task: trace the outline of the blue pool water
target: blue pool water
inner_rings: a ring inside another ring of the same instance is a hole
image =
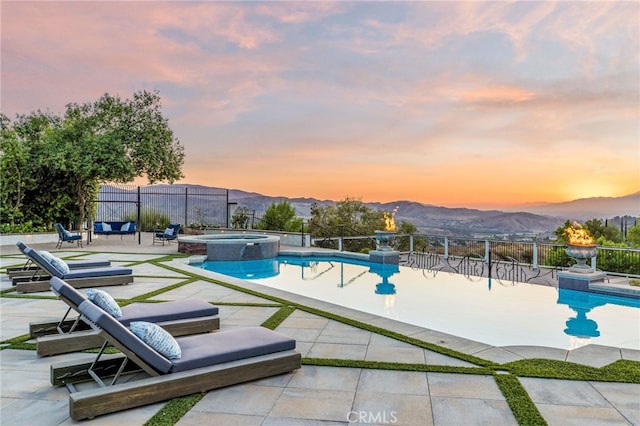
[[[328,256],[320,257],[280,256],[276,258],[252,261],[207,261],[198,267],[275,288],[381,316],[497,346],[530,345],[572,349],[592,343],[607,346],[640,349],[640,300],[613,296],[606,296],[533,284],[504,282],[478,277],[466,277],[459,274],[414,269],[402,266],[377,264],[365,261]]]

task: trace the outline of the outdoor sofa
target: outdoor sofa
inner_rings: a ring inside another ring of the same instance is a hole
[[[134,235],[134,239],[137,231],[136,228],[136,221],[102,221],[100,222],[95,222],[93,228],[93,233],[96,235],[103,235],[107,236],[114,235],[120,235],[122,240],[122,236],[127,235]]]

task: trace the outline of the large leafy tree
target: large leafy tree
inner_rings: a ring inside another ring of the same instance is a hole
[[[3,219],[17,216],[16,209],[35,216],[32,210],[26,208],[26,204],[48,210],[48,217],[38,217],[42,222],[48,224],[50,220],[62,220],[61,213],[66,212],[66,218],[83,224],[88,203],[97,195],[100,184],[106,182],[130,183],[134,178],[146,176],[149,182],[167,181],[171,183],[182,177],[181,168],[184,161],[184,150],[179,141],[175,138],[166,118],[162,115],[160,98],[157,92],[139,91],[129,100],[106,94],[93,103],[67,105],[65,114],[62,119],[39,113],[19,118],[13,126],[3,119],[1,162],[3,170],[35,171],[32,182],[25,179],[26,173],[16,174],[10,179],[3,172],[2,188],[19,185],[14,191],[2,199]],[[75,207],[75,215],[63,209],[59,210],[55,206],[67,206],[70,201]]]
[[[376,230],[385,230],[385,211],[373,209],[357,199],[347,197],[343,200],[324,206],[313,204],[311,208],[311,218],[309,222],[309,232],[314,239],[323,238],[362,236],[373,236]],[[372,240],[358,239],[347,242],[349,251],[359,251],[371,248]],[[395,230],[399,234],[411,234],[416,232],[417,228],[412,223],[402,220]],[[409,244],[409,238],[397,239],[393,242],[394,247],[404,250],[408,250]]]
[[[351,236],[372,235],[376,230],[383,229],[385,225],[383,212],[372,209],[361,201],[356,199],[347,197],[343,200],[339,201],[334,204],[323,206],[319,206],[314,203],[311,208],[311,218],[309,222],[309,227],[312,237],[316,238],[342,236]]]
[[[56,154],[49,145],[49,138],[54,128],[60,125],[61,120],[51,114],[38,111],[27,115],[19,115],[13,123],[5,116],[2,116],[2,132],[0,136],[0,161],[2,172],[0,176],[0,191],[1,195],[0,216],[3,223],[35,224],[43,227],[51,226],[57,217],[64,217],[69,207],[69,199],[65,199],[66,186],[65,177],[55,170],[51,156]]]
[[[181,169],[184,159],[183,148],[168,125],[168,120],[161,114],[161,101],[157,92],[142,91],[134,94],[133,100],[125,100],[105,94],[96,103],[80,105],[68,104],[63,125],[57,133],[54,142],[66,156],[59,158],[60,166],[72,176],[74,193],[77,199],[79,223],[83,223],[87,204],[96,194],[102,182],[117,182],[124,183],[132,181],[135,177],[146,176],[149,182],[166,181],[172,182],[182,177]]]
[[[257,229],[273,230],[293,232],[300,232],[302,228],[303,218],[297,217],[295,209],[286,199],[277,203],[272,203],[267,209],[261,221],[256,226]]]

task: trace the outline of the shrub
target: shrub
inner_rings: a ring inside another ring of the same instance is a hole
[[[143,232],[152,232],[157,229],[165,229],[171,223],[169,216],[162,212],[157,210],[147,209],[142,209],[140,213],[140,223],[137,225],[139,230]],[[137,221],[137,217],[135,214],[131,213],[126,215],[121,219],[124,221]]]

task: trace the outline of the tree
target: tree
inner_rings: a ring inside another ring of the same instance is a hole
[[[309,222],[309,231],[314,238],[330,237],[335,236],[352,236],[371,235],[377,230],[384,229],[384,219],[383,212],[375,210],[369,207],[361,201],[356,199],[347,197],[343,200],[336,202],[335,205],[328,205],[321,207],[314,203],[311,208],[311,218]]]
[[[627,236],[627,243],[632,246],[635,247],[640,247],[640,225],[636,225],[629,228],[628,227]]]
[[[140,91],[134,94],[132,100],[125,100],[105,94],[98,101],[81,105],[69,104],[62,119],[51,114],[38,111],[26,116],[19,116],[12,124],[5,116],[1,115],[0,165],[2,169],[0,180],[1,197],[0,216],[2,221],[12,222],[18,220],[37,221],[50,229],[54,222],[83,224],[89,201],[95,198],[101,184],[107,182],[131,182],[134,178],[146,176],[149,182],[167,181],[171,183],[182,177],[181,168],[184,161],[184,151],[161,112],[161,102],[157,92]]]
[[[286,199],[278,203],[272,203],[267,209],[262,219],[256,227],[258,229],[273,230],[293,232],[300,232],[302,228],[303,219],[296,216],[296,211]]]
[[[134,94],[133,100],[125,100],[105,94],[97,101],[92,104],[67,104],[63,125],[54,132],[51,141],[57,153],[54,157],[59,168],[70,177],[77,203],[79,224],[84,222],[87,202],[96,197],[100,184],[106,182],[126,183],[131,181],[136,177],[146,176],[150,184],[165,180],[171,183],[182,177],[181,168],[184,161],[184,149],[169,127],[167,119],[162,116],[160,98],[157,92],[140,91]]]
[[[376,230],[385,230],[385,211],[373,209],[359,200],[351,198],[345,198],[344,200],[324,206],[319,206],[314,203],[311,208],[311,218],[309,222],[309,231],[313,239],[324,238],[358,236],[373,236]],[[369,240],[350,240],[348,250],[357,252],[370,249],[373,242],[370,238]],[[395,231],[400,234],[409,234],[413,233],[418,229],[408,221],[402,221]],[[401,241],[397,238],[393,244],[404,249],[409,247],[408,239]]]
[[[599,219],[594,218],[584,223],[584,228],[587,229],[590,234],[594,239],[598,241],[598,244],[602,245],[607,242],[620,243],[623,241],[623,237],[622,233],[615,225],[611,226],[606,225]]]
[[[0,191],[2,195],[0,207],[0,220],[4,223],[21,223],[24,229],[29,229],[31,224],[39,225],[50,229],[57,217],[69,216],[72,207],[71,200],[67,195],[66,177],[54,170],[54,162],[56,151],[49,146],[49,138],[54,128],[60,126],[61,120],[51,114],[38,111],[27,115],[19,115],[12,123],[5,115],[1,117],[2,126],[0,136]]]
[[[233,229],[247,229],[249,224],[249,219],[251,215],[250,211],[247,207],[241,206],[236,208],[232,216],[231,223]]]

